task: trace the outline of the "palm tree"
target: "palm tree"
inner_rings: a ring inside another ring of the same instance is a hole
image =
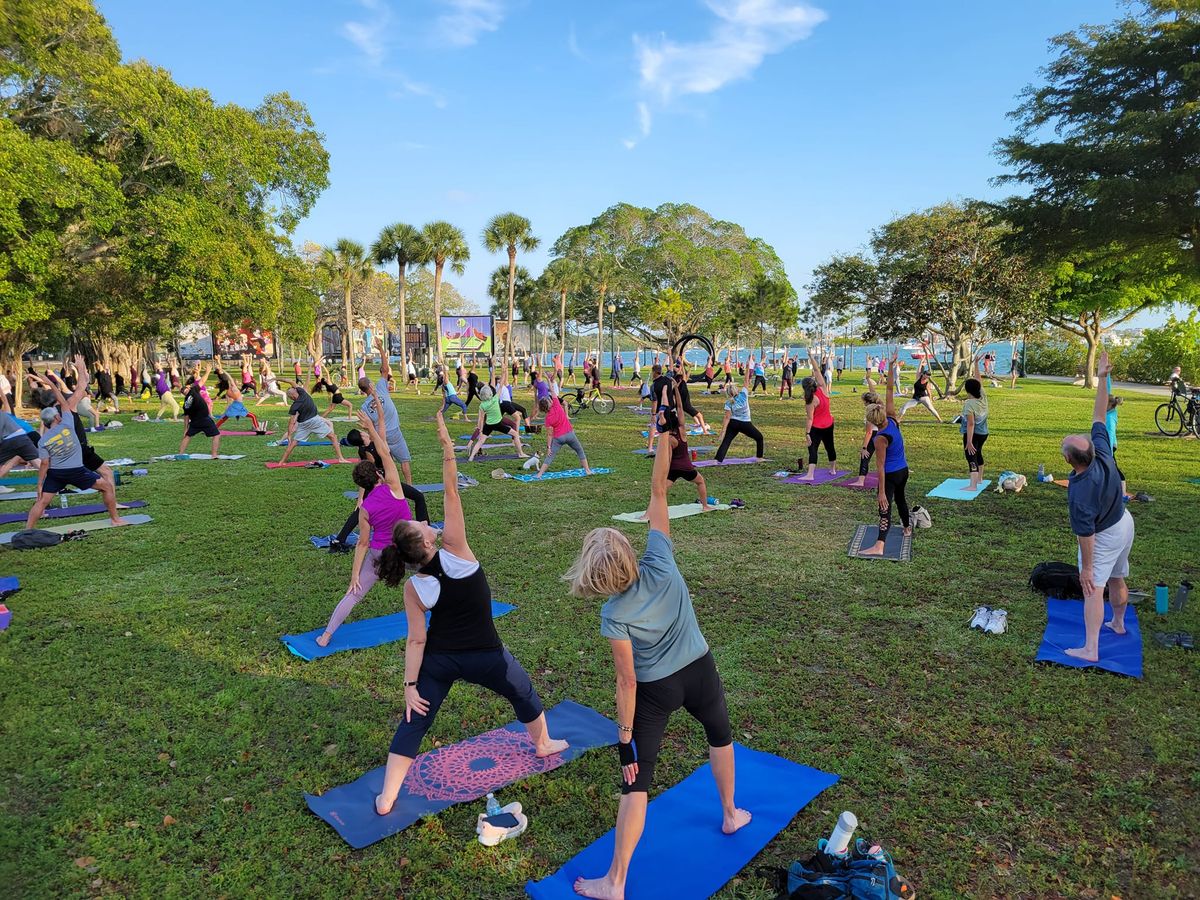
[[[527,252],[535,250],[541,241],[532,234],[530,220],[513,212],[496,215],[484,229],[482,237],[486,248],[490,252],[497,252],[503,249],[507,250],[509,263],[508,306],[508,327],[506,335],[504,351],[504,364],[506,371],[509,364],[513,320],[517,249]]]
[[[617,269],[616,262],[612,256],[604,252],[597,252],[588,257],[585,266],[585,273],[588,280],[594,283],[598,296],[598,326],[597,365],[603,353],[603,324],[607,293],[616,275]]]
[[[449,262],[452,271],[461,275],[465,270],[465,262],[471,257],[464,233],[459,228],[445,221],[435,221],[425,225],[421,233],[427,248],[427,261],[434,263],[434,324],[436,336],[434,355],[440,356],[441,333],[440,323],[441,311],[440,295],[442,275],[444,267]]]
[[[578,263],[566,257],[553,260],[548,266],[543,274],[548,288],[559,293],[560,301],[559,327],[560,341],[559,359],[563,359],[565,352],[567,294],[581,289],[584,285],[584,273]]]
[[[351,335],[353,322],[352,293],[355,287],[364,283],[371,277],[373,270],[372,263],[363,246],[357,242],[346,238],[342,238],[337,241],[332,249],[327,247],[322,250],[319,264],[328,274],[332,281],[340,285],[343,291],[344,313],[343,360],[347,367],[352,367],[354,361]]]
[[[394,223],[383,228],[371,248],[371,257],[378,266],[394,262],[398,265],[398,298],[401,366],[407,362],[406,331],[406,273],[409,266],[423,266],[429,261],[428,248],[421,231],[407,223]]]

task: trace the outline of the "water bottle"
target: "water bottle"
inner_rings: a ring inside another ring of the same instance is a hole
[[[486,807],[488,817],[501,814],[502,808],[492,792],[489,792],[486,797],[487,804]]]
[[[1168,611],[1168,587],[1164,582],[1159,582],[1155,588],[1155,597],[1156,613],[1160,615],[1165,615]]]
[[[1192,586],[1192,582],[1185,580],[1180,583],[1175,600],[1175,611],[1182,611]]]
[[[845,811],[840,815],[835,827],[826,843],[825,852],[837,856],[846,855],[852,835],[858,826],[858,821],[855,815],[849,811]]]
[[[59,497],[59,501],[60,508],[68,508],[68,499],[66,493],[60,493]]]
[[[1038,469],[1038,481],[1041,482],[1045,480],[1045,471],[1044,464],[1040,463]]]

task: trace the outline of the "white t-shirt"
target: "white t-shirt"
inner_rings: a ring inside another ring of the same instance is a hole
[[[6,395],[12,392],[10,381],[3,372],[0,372],[0,394]]]
[[[438,549],[439,557],[444,573],[451,578],[460,579],[471,575],[481,567],[477,560],[465,560],[444,549]],[[441,585],[437,578],[431,575],[413,574],[411,581],[422,605],[426,609],[432,609],[439,599]]]

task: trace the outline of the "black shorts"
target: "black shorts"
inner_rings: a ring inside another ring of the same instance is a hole
[[[220,435],[220,431],[210,416],[199,420],[189,419],[188,427],[186,433],[186,437],[191,437],[202,434],[214,439]]]
[[[508,434],[515,432],[515,423],[506,418],[502,418],[500,421],[494,424],[484,424],[482,431],[482,435],[490,435],[497,432]]]
[[[699,473],[695,468],[689,469],[680,469],[670,468],[667,478],[669,482],[674,482],[678,480],[684,480],[690,482],[694,481]]]
[[[11,436],[0,443],[0,466],[15,457],[19,457],[28,463],[38,459],[38,449],[27,434]]]
[[[95,472],[99,472],[101,468],[105,465],[105,461],[101,458],[94,448],[89,445],[83,448],[82,455],[84,467]]]
[[[334,390],[332,394],[332,405],[339,405],[344,403],[345,399],[342,393],[338,390]]]
[[[99,476],[93,471],[85,466],[65,469],[52,469],[48,470],[43,482],[41,493],[55,495],[69,485],[84,490],[90,489],[99,481]]]

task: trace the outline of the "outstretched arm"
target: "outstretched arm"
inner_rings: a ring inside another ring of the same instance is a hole
[[[368,434],[377,451],[382,462],[385,480],[396,496],[401,490],[402,481],[392,458],[389,446],[386,439],[386,434],[378,430],[375,425],[363,411],[359,410],[357,416],[359,424]]]
[[[667,502],[668,482],[671,454],[660,447],[655,459],[652,475],[650,503],[648,509],[649,525],[651,529],[660,531],[670,536],[669,514]]]
[[[818,388],[824,390],[826,386],[823,376],[822,367],[819,360],[815,358],[811,348],[808,350],[809,362],[812,368],[812,373]]]
[[[382,338],[377,338],[376,345],[379,350],[381,359],[380,368],[381,376],[386,379],[390,379],[392,373],[391,371],[389,355],[384,346],[384,342]]]
[[[475,559],[468,545],[465,528],[465,521],[457,479],[457,462],[452,441],[448,433],[442,412],[438,410],[437,417],[438,436],[443,452],[444,514],[445,523],[442,535],[443,547],[463,559],[471,560]]]
[[[1100,358],[1098,366],[1098,387],[1093,412],[1093,423],[1105,423],[1107,414],[1109,393],[1108,383],[1112,368],[1107,352],[1102,352]]]

